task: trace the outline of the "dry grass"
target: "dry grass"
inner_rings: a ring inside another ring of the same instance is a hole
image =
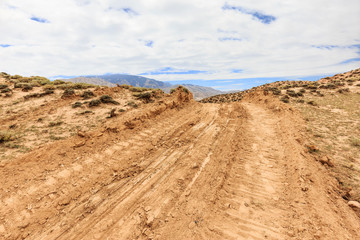
[[[310,94],[305,96],[305,101],[312,101],[316,102],[316,106],[294,102],[292,104],[298,108],[302,113],[307,121],[307,129],[312,142],[319,148],[322,153],[333,157],[335,164],[334,171],[339,181],[345,188],[352,189],[352,194],[351,199],[360,201],[360,138],[360,94],[356,93],[348,93],[344,94],[338,93],[325,93],[323,97],[315,96]]]

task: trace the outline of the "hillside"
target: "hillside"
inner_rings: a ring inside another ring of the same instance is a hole
[[[105,75],[89,76],[67,79],[61,79],[64,81],[78,83],[87,83],[92,84],[113,87],[117,85],[115,84],[124,85],[122,84],[131,85],[137,87],[144,87],[149,88],[160,89],[168,93],[169,93],[171,89],[177,88],[180,85],[173,85],[169,83],[143,77],[139,76],[120,74],[109,74]],[[212,88],[189,84],[182,84],[185,86],[193,93],[196,100],[200,100],[204,98],[224,93],[220,91]]]
[[[188,88],[178,87],[170,95],[161,91],[127,86],[103,87],[80,83],[52,82],[42,77],[0,76],[1,99],[0,114],[0,239],[216,239],[360,239],[360,219],[356,185],[359,178],[359,93],[360,86],[359,70],[327,79],[326,83],[277,82],[241,93],[237,99],[231,95],[213,98],[221,104],[196,102]]]
[[[326,165],[331,165],[332,172],[342,186],[342,197],[347,200],[354,200],[360,202],[360,117],[360,68],[352,71],[324,78],[317,81],[288,81],[271,83],[245,91],[236,93],[219,95],[204,99],[200,102],[209,103],[225,103],[241,101],[249,92],[253,92],[260,89],[272,94],[283,102],[289,104],[300,111],[307,123],[307,127],[306,131],[311,145],[316,146],[314,157],[319,161]]]

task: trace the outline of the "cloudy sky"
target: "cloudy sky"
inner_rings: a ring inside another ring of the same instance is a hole
[[[248,81],[262,81],[266,79],[297,79],[328,75],[354,69],[360,67],[360,0],[308,0],[296,1],[274,0],[143,0],[0,0],[0,71],[28,76],[37,75],[52,77],[61,75],[70,76],[112,73],[124,73],[138,75],[165,81],[196,80],[187,82],[199,83],[204,82],[219,89],[239,89]]]

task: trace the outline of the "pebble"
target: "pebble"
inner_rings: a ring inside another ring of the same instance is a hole
[[[349,201],[348,204],[350,207],[356,208],[360,209],[360,203],[356,201]]]
[[[189,224],[188,228],[189,226],[189,229],[193,229],[196,225],[194,221],[193,221]]]

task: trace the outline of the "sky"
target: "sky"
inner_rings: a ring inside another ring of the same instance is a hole
[[[360,67],[360,0],[308,0],[296,1],[274,0],[134,0],[0,0],[0,71],[27,76],[38,75],[53,78],[60,76],[98,75],[109,73],[122,73],[142,76],[162,81],[194,83],[210,86],[221,90],[242,89],[248,85],[286,79],[314,79],[352,70]]]

